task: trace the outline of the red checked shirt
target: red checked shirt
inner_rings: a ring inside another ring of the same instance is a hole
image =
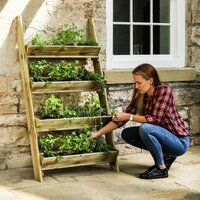
[[[150,97],[149,98],[146,94],[144,97],[144,104],[143,113],[148,123],[156,124],[161,126],[165,128],[171,132],[177,135],[181,135],[184,136],[189,135],[189,131],[187,127],[185,125],[183,120],[179,114],[175,106],[173,99],[172,90],[170,86],[162,84],[162,85],[157,86],[155,89],[154,95]]]
[[[176,135],[185,136],[190,135],[188,129],[185,125],[183,120],[179,114],[175,106],[173,99],[172,90],[170,86],[164,84],[160,85],[155,88],[154,95],[149,97],[146,93],[144,96],[143,107],[143,114],[145,117],[148,123],[149,123],[161,126]],[[136,109],[129,107],[128,107],[125,112],[135,114],[134,110]],[[125,122],[124,123],[120,123],[117,125],[122,126]]]

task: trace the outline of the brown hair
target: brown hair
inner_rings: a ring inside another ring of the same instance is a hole
[[[149,80],[151,77],[153,80],[153,84],[155,87],[162,84],[160,80],[157,72],[155,68],[151,65],[147,63],[145,63],[136,67],[132,72],[132,74],[137,75],[139,75],[143,77],[144,79]],[[129,105],[130,107],[135,108],[137,113],[141,114],[143,109],[143,95],[139,93],[137,89],[134,87],[132,99]]]

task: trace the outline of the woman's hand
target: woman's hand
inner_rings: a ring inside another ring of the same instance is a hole
[[[100,134],[97,130],[96,132],[92,132],[90,136],[87,138],[90,139],[96,138],[100,136]]]
[[[114,113],[112,121],[117,122],[125,121],[130,119],[130,113],[119,112],[115,114]]]

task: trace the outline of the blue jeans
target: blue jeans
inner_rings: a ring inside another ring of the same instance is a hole
[[[164,128],[160,126],[147,123],[143,123],[141,126],[137,127],[133,127],[125,128],[122,132],[122,136],[123,140],[132,145],[139,148],[147,150],[150,152],[154,160],[156,165],[159,165],[164,164],[163,154],[178,156],[179,156],[183,154],[188,150],[190,142],[189,136],[181,136],[175,135],[169,131]]]

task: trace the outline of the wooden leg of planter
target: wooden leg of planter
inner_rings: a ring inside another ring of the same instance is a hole
[[[114,149],[115,147],[113,139],[113,133],[109,133],[105,135],[105,137],[107,144],[111,145]],[[109,163],[110,164],[110,168],[114,171],[119,172],[119,168],[117,158],[116,158],[115,162]]]
[[[115,148],[113,140],[113,136],[112,133],[109,133],[105,135],[106,143],[110,145],[114,148]]]
[[[116,172],[119,172],[119,167],[117,159],[116,160],[114,163],[110,163],[110,169]]]

